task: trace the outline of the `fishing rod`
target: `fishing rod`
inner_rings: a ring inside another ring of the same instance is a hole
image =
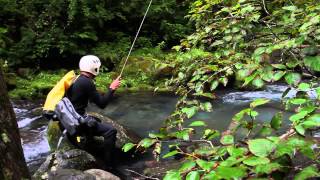
[[[142,20],[139,28],[137,32],[133,42],[127,56],[121,71],[119,77],[121,77],[123,73],[125,67],[129,58],[133,48],[138,37],[141,29],[142,27],[148,12],[151,6],[153,0],[150,0],[149,4]]]

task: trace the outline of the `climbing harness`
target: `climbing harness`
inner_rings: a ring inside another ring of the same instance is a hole
[[[125,67],[129,58],[135,43],[137,39],[143,24],[149,10],[152,3],[152,0],[150,0],[149,4],[143,18],[139,28],[137,32],[133,42],[130,49],[125,61],[125,62],[122,68],[121,72],[119,76],[121,77]]]

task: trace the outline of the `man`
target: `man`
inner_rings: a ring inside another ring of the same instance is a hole
[[[89,151],[93,151],[104,158],[104,160],[110,163],[111,155],[114,149],[116,138],[117,130],[110,125],[101,122],[93,117],[87,115],[85,110],[87,106],[89,101],[95,104],[100,108],[105,108],[110,101],[116,89],[120,86],[121,82],[119,77],[113,81],[105,94],[100,94],[97,90],[93,80],[99,73],[99,71],[101,64],[99,58],[93,55],[86,55],[81,58],[79,63],[79,67],[81,72],[79,77],[75,80],[71,87],[66,91],[66,96],[71,102],[78,113],[85,118],[85,122],[81,126],[80,134],[85,136],[86,140],[86,145],[85,149]],[[90,149],[91,145],[89,145],[92,140],[92,136],[98,136],[103,137],[103,144],[101,144],[99,148],[94,147]],[[69,137],[74,144],[80,143],[78,138],[74,136],[75,137]]]

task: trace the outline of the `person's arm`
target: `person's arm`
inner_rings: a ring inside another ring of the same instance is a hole
[[[100,108],[102,108],[102,109],[106,107],[112,98],[115,91],[120,85],[121,84],[119,76],[117,79],[112,82],[109,88],[105,94],[103,94],[103,95],[98,92],[94,84],[91,85],[93,86],[89,89],[91,89],[89,93],[89,100],[94,103]]]

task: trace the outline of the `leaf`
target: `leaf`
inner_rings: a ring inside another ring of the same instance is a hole
[[[301,119],[305,118],[309,113],[308,111],[302,111],[289,117],[289,120],[293,122],[296,122],[300,120]]]
[[[186,114],[188,118],[189,118],[193,117],[196,113],[197,111],[197,107],[193,106],[195,107],[185,108],[184,107],[181,111]]]
[[[302,125],[297,125],[296,127],[295,125],[295,129],[300,135],[304,135],[305,134],[305,130]]]
[[[319,71],[320,73],[320,56],[308,56],[304,58],[304,64],[312,70],[315,71]]]
[[[318,100],[320,100],[320,87],[316,88],[316,91]]]
[[[259,77],[257,77],[252,81],[252,85],[256,88],[259,89],[263,87],[265,84],[263,80]]]
[[[203,121],[196,121],[192,122],[189,126],[194,127],[203,126],[207,126],[205,122]]]
[[[143,146],[141,147],[147,148],[153,145],[156,141],[157,140],[146,138],[142,140],[141,140],[138,145],[138,147]]]
[[[250,107],[253,108],[257,107],[258,106],[263,105],[269,102],[271,100],[263,98],[260,98],[255,100],[251,103],[250,102]]]
[[[213,162],[209,162],[201,159],[197,159],[196,162],[201,168],[207,171],[210,171],[213,166],[215,163],[216,162],[211,161]]]
[[[184,131],[179,131],[175,133],[176,137],[187,141],[188,140],[190,139],[189,132],[189,130],[182,130]]]
[[[257,48],[254,52],[254,56],[263,54],[264,53],[265,53],[267,48],[265,47],[261,47]]]
[[[212,112],[213,108],[212,109],[212,104],[209,102],[205,102],[207,103],[201,103],[201,107],[204,111],[208,112]]]
[[[164,155],[163,158],[167,158],[173,156],[177,154],[178,154],[180,153],[176,150],[172,151]]]
[[[282,7],[282,9],[290,11],[294,11],[298,9],[297,8],[296,6],[284,6],[286,7]]]
[[[162,138],[166,137],[166,135],[161,133],[149,133],[149,137],[152,138]]]
[[[220,141],[223,145],[229,145],[234,143],[234,137],[231,135],[226,135],[222,137]]]
[[[286,82],[290,85],[294,86],[298,85],[301,80],[301,75],[298,73],[289,73],[285,76]]]
[[[309,91],[311,87],[311,85],[307,83],[301,83],[300,85],[299,83],[298,89],[302,91]]]
[[[219,83],[216,79],[215,81],[212,82],[210,87],[210,91],[212,91],[216,89],[218,87]]]
[[[182,178],[180,172],[175,170],[170,170],[169,172],[168,170],[164,178],[162,179],[165,180],[182,180]]]
[[[244,160],[243,163],[249,166],[255,166],[263,164],[267,164],[271,161],[269,159],[264,157],[259,157],[254,156],[250,157]]]
[[[275,114],[272,119],[270,124],[272,128],[276,130],[280,129],[280,128],[282,124],[283,117],[283,113],[281,112],[279,112]]]
[[[223,84],[225,86],[226,86],[228,82],[228,78],[224,77],[220,78],[219,77],[219,82]]]
[[[247,174],[245,169],[240,167],[227,167],[219,166],[216,170],[217,175],[222,178],[225,179],[240,179],[246,176]]]
[[[284,71],[277,71],[273,76],[273,81],[278,81],[287,73]]]
[[[267,136],[271,134],[272,133],[272,129],[271,129],[270,125],[265,125],[260,129],[259,134],[262,136]]]
[[[203,93],[199,92],[201,93],[195,93],[192,95],[205,97],[211,99],[215,99],[216,98],[214,94],[212,93]]]
[[[122,149],[124,152],[128,152],[130,150],[135,146],[136,146],[136,144],[130,143],[126,143],[122,148]]]
[[[188,173],[186,177],[186,180],[200,180],[200,175],[198,171],[192,171]]]
[[[228,146],[230,147],[227,147],[227,150],[230,156],[237,158],[238,157],[244,156],[244,153],[245,155],[248,151],[248,149],[246,148],[237,148],[232,146]]]
[[[303,180],[314,177],[319,177],[320,175],[320,174],[317,167],[314,165],[310,165],[312,166],[309,166],[305,168],[295,176],[294,180]]]
[[[274,68],[284,70],[286,69],[286,66],[282,64],[271,64]]]
[[[184,173],[189,171],[193,169],[196,165],[197,164],[193,161],[188,161],[184,163],[183,163],[179,170],[179,172]]]
[[[289,87],[283,92],[282,97],[283,99],[286,95],[287,97],[287,95],[291,90],[291,88]]]
[[[216,46],[224,44],[224,41],[220,40],[218,40],[216,41],[209,46],[213,46],[211,47]]]
[[[215,171],[211,171],[207,174],[203,174],[205,175],[201,178],[204,180],[211,180],[218,179],[218,178]]]
[[[269,155],[275,147],[275,144],[272,142],[266,139],[256,139],[254,140],[249,140],[248,145],[250,152],[259,157],[265,157]]]
[[[315,114],[307,118],[307,121],[312,121],[318,123],[320,123],[320,114]]]
[[[301,105],[306,103],[308,101],[306,99],[298,98],[293,98],[295,99],[291,99],[290,102],[292,104],[297,105]]]
[[[277,163],[268,163],[270,164],[260,165],[256,166],[254,170],[255,173],[260,174],[268,174],[272,173],[272,172],[280,169],[281,167],[281,165]]]
[[[255,73],[251,75],[250,76],[245,78],[244,81],[245,79],[244,85],[243,83],[242,87],[247,86],[250,82],[254,80],[254,79],[257,75],[257,73]]]

